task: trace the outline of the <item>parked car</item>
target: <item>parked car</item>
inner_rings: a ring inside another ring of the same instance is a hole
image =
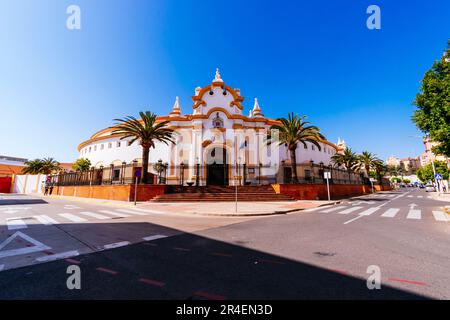
[[[425,187],[425,191],[428,192],[434,192],[436,191],[435,187],[431,185],[428,185]]]

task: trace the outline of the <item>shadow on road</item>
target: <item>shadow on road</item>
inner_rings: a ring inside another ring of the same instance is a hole
[[[77,237],[83,234],[99,237],[112,234],[118,230],[125,230],[130,236],[141,237],[140,233],[174,235],[170,237],[135,244],[119,248],[81,255],[68,260],[61,260],[0,272],[0,299],[7,299],[223,299],[425,299],[425,297],[384,285],[381,290],[368,290],[365,280],[308,264],[301,261],[292,260],[245,247],[246,243],[227,243],[188,233],[182,233],[178,230],[151,223],[88,223],[59,225],[65,232]],[[69,290],[66,286],[68,265],[76,263],[81,269],[81,290]],[[36,237],[39,231],[43,233],[54,226],[33,225],[22,231],[45,243],[45,238]],[[41,251],[36,256],[46,256]],[[0,259],[0,264],[5,263],[4,259]]]

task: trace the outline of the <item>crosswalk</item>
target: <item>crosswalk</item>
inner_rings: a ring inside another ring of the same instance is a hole
[[[78,212],[72,211],[69,213],[65,212],[56,214],[51,216],[43,214],[30,216],[31,217],[11,217],[5,219],[5,224],[9,230],[27,229],[29,225],[42,225],[47,226],[71,223],[86,223],[98,220],[103,220],[132,217],[133,216],[144,216],[152,214],[164,214],[163,212],[136,208],[134,209],[119,209],[91,211],[82,211]],[[81,209],[80,207],[70,207],[70,210]],[[3,224],[0,220],[0,225]]]
[[[350,214],[360,216],[378,216],[384,218],[404,218],[410,220],[420,220],[431,219],[437,222],[450,222],[450,215],[449,215],[442,211],[434,210],[427,211],[412,207],[400,208],[386,208],[382,206],[353,206],[339,205],[320,210],[314,211],[320,214],[326,213],[327,214],[350,215]]]

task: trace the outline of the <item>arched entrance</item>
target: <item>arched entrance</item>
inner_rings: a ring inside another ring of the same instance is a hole
[[[226,149],[222,147],[214,147],[208,150],[207,157],[207,185],[228,185],[228,164],[226,163],[227,155]]]

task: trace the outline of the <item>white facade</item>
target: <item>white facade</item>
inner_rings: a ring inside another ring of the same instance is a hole
[[[218,70],[211,84],[204,87],[197,87],[192,98],[194,102],[190,114],[183,114],[177,97],[169,115],[157,117],[159,121],[170,121],[168,126],[175,131],[175,144],[168,146],[162,143],[157,143],[155,149],[150,150],[150,164],[161,160],[173,166],[181,164],[192,165],[198,163],[205,165],[216,163],[258,165],[273,166],[274,173],[282,161],[289,163],[289,152],[285,146],[279,147],[275,144],[267,147],[265,140],[271,126],[278,121],[264,117],[259,102],[255,99],[253,107],[245,116],[242,103],[245,99],[240,94],[240,90],[227,86],[221,78]],[[89,159],[94,167],[114,165],[119,165],[124,162],[129,164],[134,160],[140,161],[142,157],[142,150],[138,142],[131,144],[126,140],[122,140],[117,136],[110,136],[113,129],[109,128],[98,132],[79,146],[79,157]],[[312,160],[317,164],[322,163],[327,167],[330,163],[330,159],[343,145],[336,145],[325,140],[320,142],[321,150],[311,144],[307,143],[307,148],[300,144],[296,150],[297,163],[308,163]],[[215,152],[224,149],[225,159],[221,159],[222,152]],[[169,172],[169,177],[175,172]]]

